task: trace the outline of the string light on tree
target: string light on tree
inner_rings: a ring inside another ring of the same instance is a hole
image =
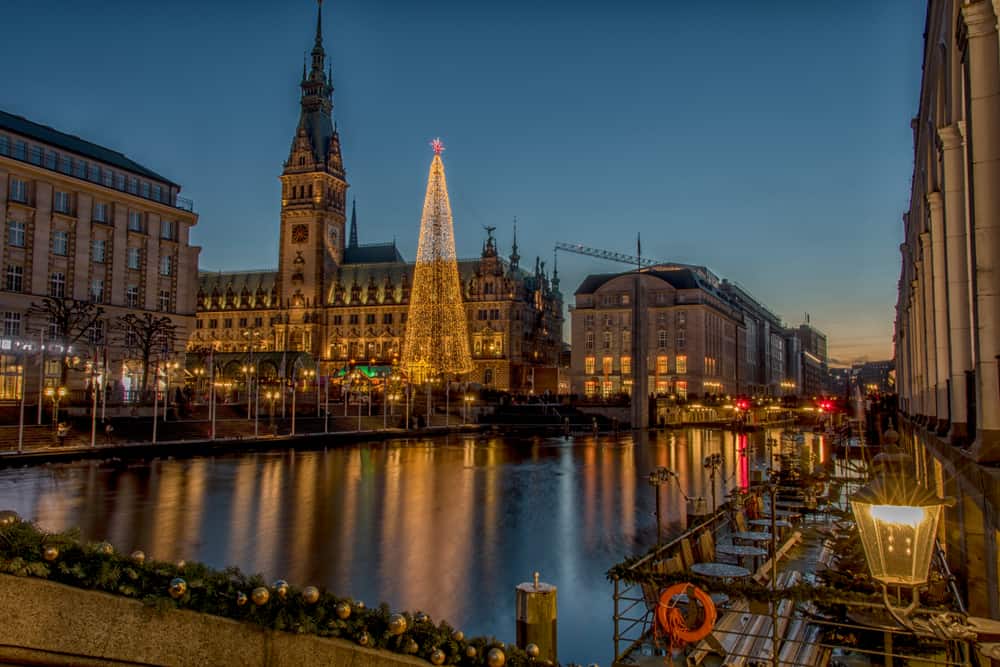
[[[422,382],[440,375],[461,375],[472,370],[465,311],[462,298],[455,245],[453,223],[444,168],[441,158],[444,146],[440,139],[434,139],[431,143],[434,154],[430,169],[423,211],[402,359],[402,364],[409,372],[413,381]]]

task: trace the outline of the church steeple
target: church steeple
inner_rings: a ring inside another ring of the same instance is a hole
[[[518,267],[520,257],[518,253],[517,236],[516,237],[517,225],[517,220],[515,215],[513,227],[513,239],[510,259],[511,269],[517,269]]]
[[[358,247],[358,234],[357,229],[356,206],[356,200],[352,200],[352,209],[350,226],[349,247],[354,248]]]
[[[330,141],[334,134],[332,115],[333,101],[332,70],[327,71],[322,36],[322,0],[318,0],[318,8],[315,39],[311,54],[311,67],[307,74],[303,66],[303,75],[300,85],[301,90],[299,127],[308,137],[313,156],[311,161],[321,165],[326,164],[332,152]],[[339,145],[336,157],[339,160]]]

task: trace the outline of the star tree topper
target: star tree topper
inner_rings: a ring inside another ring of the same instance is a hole
[[[445,150],[445,146],[440,138],[434,138],[430,143],[435,155],[439,155]]]

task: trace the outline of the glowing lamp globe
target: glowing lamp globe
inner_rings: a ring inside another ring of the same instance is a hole
[[[851,497],[851,505],[872,577],[884,585],[916,586],[926,583],[942,508],[947,503],[925,488],[917,485],[903,474],[890,474],[877,478]]]

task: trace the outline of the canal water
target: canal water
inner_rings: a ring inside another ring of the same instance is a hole
[[[152,558],[199,560],[216,567],[232,565],[301,586],[315,584],[373,605],[383,600],[396,609],[421,610],[473,634],[491,634],[511,643],[515,637],[515,586],[539,570],[542,580],[558,586],[559,661],[610,665],[612,653],[612,598],[605,572],[617,559],[646,550],[656,539],[655,496],[646,474],[660,465],[677,472],[679,480],[659,487],[664,536],[680,531],[686,524],[686,497],[702,496],[712,505],[709,472],[703,465],[704,457],[719,452],[724,460],[715,484],[720,503],[728,489],[747,484],[752,470],[764,468],[769,456],[764,433],[737,435],[719,430],[691,429],[635,436],[518,439],[479,435],[382,442],[303,452],[283,451],[138,462],[107,460],[0,470],[0,509],[13,509],[51,532],[78,527],[86,539],[111,541],[120,551],[142,549]]]

